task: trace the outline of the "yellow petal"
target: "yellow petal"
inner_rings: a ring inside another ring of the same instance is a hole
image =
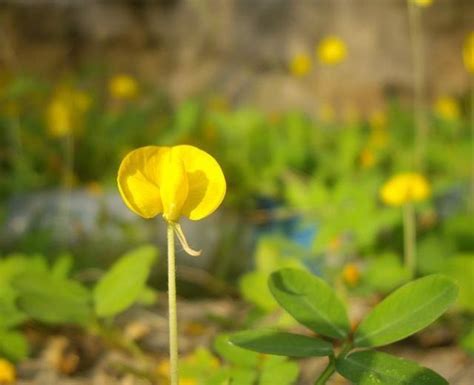
[[[163,157],[170,152],[170,148],[166,147],[150,146],[145,146],[132,151],[123,159],[118,172],[117,183],[122,197],[127,206],[135,213],[145,218],[151,218],[161,213],[163,209],[160,192],[159,181],[160,164]]]
[[[380,195],[385,204],[396,206],[400,206],[410,202],[420,201],[426,199],[430,194],[430,187],[428,182],[422,175],[414,173],[402,173],[395,176],[385,183],[380,191]]]
[[[226,182],[222,171],[218,163],[212,156],[197,148],[189,145],[181,145],[172,148],[179,154],[180,159],[182,160],[187,177],[188,183],[188,195],[182,209],[182,214],[193,220],[198,220],[203,218],[214,212],[221,203],[225,195],[226,189]]]
[[[180,152],[174,147],[161,159],[159,176],[161,191],[161,199],[163,206],[163,211],[165,219],[172,222],[176,222],[182,214],[182,209],[188,195],[188,180]]]

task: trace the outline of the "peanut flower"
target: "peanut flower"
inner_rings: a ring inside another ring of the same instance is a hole
[[[189,145],[179,145],[172,147],[146,146],[133,150],[125,156],[119,168],[117,180],[120,193],[126,205],[135,213],[145,218],[152,218],[162,213],[165,220],[175,227],[179,239],[186,249],[187,245],[177,222],[182,215],[192,220],[199,220],[209,215],[216,210],[223,200],[226,190],[226,182],[220,166],[212,156],[197,148]]]
[[[290,65],[290,71],[293,76],[298,77],[306,76],[311,69],[311,61],[310,56],[305,53],[299,53],[292,58]]]
[[[356,286],[358,283],[360,279],[360,271],[357,265],[352,263],[349,263],[344,266],[342,273],[342,277],[345,283],[349,285],[350,286]]]
[[[430,6],[433,2],[433,0],[410,0],[412,3],[420,7],[426,7]]]
[[[393,177],[382,186],[380,193],[381,198],[384,203],[391,206],[402,206],[408,203],[425,200],[430,194],[430,187],[428,181],[420,174],[408,172],[409,173],[401,173]]]
[[[464,43],[463,52],[463,59],[466,70],[472,74],[474,74],[474,31],[470,32],[466,39]]]
[[[178,222],[181,216],[185,216],[192,220],[199,220],[209,215],[216,210],[223,200],[226,190],[226,181],[220,166],[212,156],[197,148],[189,145],[179,145],[171,147],[147,146],[136,149],[127,154],[121,163],[118,172],[117,181],[120,193],[126,205],[135,213],[144,218],[152,218],[158,215],[162,214],[167,223],[168,259],[168,296],[169,318],[169,349],[170,353],[169,368],[170,385],[191,385],[185,378],[179,381],[178,358],[178,337],[174,232],[187,254],[198,255],[201,253],[190,248]]]
[[[14,366],[8,361],[0,358],[0,384],[12,384],[15,382],[16,378],[16,371]]]
[[[346,45],[343,40],[336,36],[328,36],[321,40],[319,44],[316,49],[316,53],[321,63],[328,65],[335,65],[340,63],[345,60],[347,54],[347,50]]]
[[[109,92],[114,98],[118,99],[127,100],[134,99],[138,94],[138,85],[136,80],[132,76],[124,74],[119,74],[110,79],[109,84]]]
[[[451,121],[457,120],[460,118],[461,114],[460,108],[458,103],[455,98],[449,97],[441,97],[436,100],[434,105],[434,109],[437,116],[444,120]]]

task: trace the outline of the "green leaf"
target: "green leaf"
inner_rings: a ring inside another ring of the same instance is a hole
[[[12,285],[17,290],[18,296],[17,302],[20,309],[36,320],[47,323],[73,323],[84,324],[89,321],[92,311],[89,291],[77,282],[69,280],[55,278],[50,273],[32,272],[26,272],[17,276]]]
[[[224,334],[217,337],[214,342],[214,347],[218,354],[222,356],[225,360],[229,362],[240,367],[256,368],[259,362],[259,354],[255,353],[231,344],[229,340],[229,336]]]
[[[301,335],[266,329],[268,330],[256,330],[239,332],[231,335],[230,342],[242,348],[265,354],[281,355],[291,357],[301,357],[324,356],[332,354],[332,345],[328,342],[317,338],[313,338]]]
[[[23,322],[28,318],[26,314],[19,310],[16,304],[17,294],[10,286],[0,286],[0,329],[7,329],[17,325]]]
[[[302,270],[288,268],[277,271],[270,276],[269,283],[270,290],[277,301],[281,306],[299,322],[312,330],[325,336],[340,339],[346,338],[350,329],[347,313],[344,305],[327,283],[320,278]]]
[[[153,263],[157,255],[157,250],[154,246],[146,245],[133,250],[120,258],[101,279],[94,289],[93,297],[96,312],[99,317],[107,317],[114,316],[123,311],[133,304],[139,298],[146,286],[146,282],[148,278]]]
[[[269,357],[264,360],[261,368],[261,372],[259,381],[258,385],[287,385],[292,384],[296,381],[298,376],[299,370],[298,364],[289,361],[285,359],[275,359],[275,357]]]
[[[243,298],[248,302],[252,303],[265,312],[270,312],[276,309],[278,306],[270,292],[267,284],[268,278],[268,274],[260,271],[252,271],[242,276],[239,282],[239,288]]]
[[[447,381],[432,370],[419,366],[417,363],[399,358],[385,353],[373,351],[356,352],[336,361],[336,371],[355,385],[448,385]]]
[[[385,345],[402,339],[424,328],[440,316],[455,300],[457,296],[458,288],[450,278],[440,275],[431,275],[426,277],[413,281],[401,287],[386,298],[374,308],[359,326],[355,334],[354,343],[356,347],[373,347]]]
[[[5,330],[0,330],[0,356],[3,356],[10,360],[15,362],[23,360],[27,357],[29,348],[28,349],[28,344],[24,336],[18,332]]]
[[[61,254],[55,261],[51,268],[51,271],[52,275],[58,278],[67,278],[72,268],[73,264],[73,259],[72,255],[68,254]]]

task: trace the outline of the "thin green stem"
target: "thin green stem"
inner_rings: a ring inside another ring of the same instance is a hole
[[[471,136],[471,172],[470,191],[470,195],[468,199],[468,204],[473,212],[474,210],[474,75],[471,74],[470,78],[471,82],[470,109],[470,114]]]
[[[69,241],[69,237],[70,209],[71,205],[72,183],[74,164],[74,139],[71,133],[67,133],[63,139],[63,158],[64,162],[62,180],[61,193],[62,197],[59,215],[59,228],[64,230],[64,238],[62,239],[67,247]]]
[[[329,358],[329,362],[325,369],[321,374],[316,381],[314,385],[325,385],[326,383],[329,379],[335,372],[336,368],[336,361],[337,359],[345,356],[352,348],[351,344],[348,342],[342,346],[341,350],[337,356],[331,355]]]
[[[426,147],[426,143],[428,135],[428,126],[425,108],[425,99],[424,78],[425,74],[424,63],[424,49],[422,28],[421,21],[421,14],[422,10],[413,1],[408,0],[408,6],[409,22],[411,34],[411,42],[414,78],[414,114],[415,118],[414,139],[414,166],[422,172],[423,164],[423,160]]]
[[[325,369],[316,381],[314,385],[325,385],[328,380],[334,373],[336,368],[335,365],[335,358],[336,357],[333,356],[329,357],[329,362]]]
[[[170,361],[170,385],[178,385],[179,380],[178,377],[178,337],[177,316],[176,293],[176,277],[175,256],[174,233],[174,226],[170,223],[168,223],[167,230],[168,252],[168,295],[169,317],[169,339]]]
[[[403,220],[404,242],[404,260],[405,266],[410,273],[410,277],[414,277],[416,268],[416,231],[415,214],[414,207],[412,203],[406,203],[403,207]]]

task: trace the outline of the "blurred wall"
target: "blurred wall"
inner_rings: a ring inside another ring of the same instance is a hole
[[[91,64],[104,64],[113,71],[126,71],[165,89],[177,100],[203,92],[224,93],[235,103],[254,103],[270,110],[297,106],[311,111],[321,99],[340,106],[351,104],[360,109],[367,109],[379,103],[388,92],[408,97],[411,93],[412,69],[407,10],[405,0],[162,0],[158,1],[30,0],[0,0],[0,63],[3,68],[30,71],[47,76],[55,76],[69,69]],[[460,95],[468,89],[468,78],[462,66],[461,49],[464,38],[473,26],[474,4],[473,0],[434,0],[434,5],[423,11],[423,24],[426,53],[426,75],[430,95],[447,94]],[[288,63],[293,55],[303,50],[313,53],[315,44],[326,34],[336,34],[347,42],[349,53],[348,60],[335,68],[324,68],[318,65],[305,79],[294,79],[288,73]]]

